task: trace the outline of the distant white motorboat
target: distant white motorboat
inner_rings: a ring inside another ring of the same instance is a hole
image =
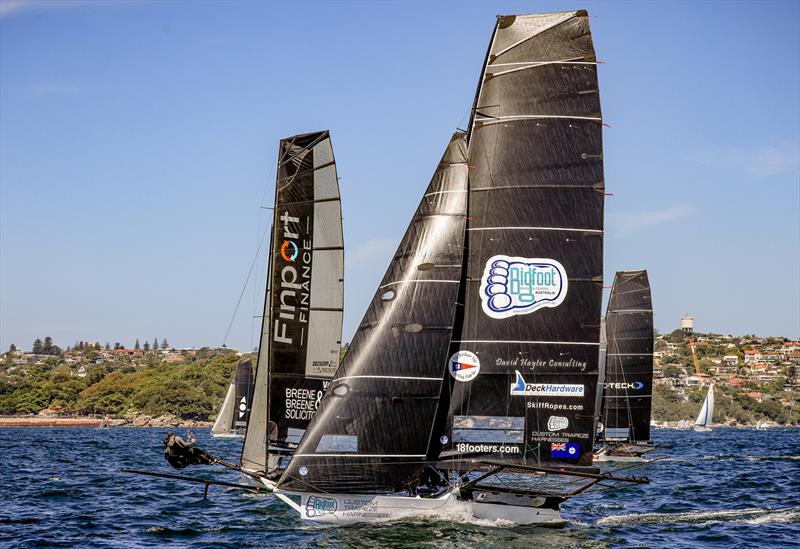
[[[710,385],[700,412],[695,422],[694,427],[694,432],[708,432],[712,430],[710,426],[713,420],[714,408],[714,386]]]
[[[675,428],[678,430],[687,430],[690,428],[690,424],[688,420],[683,419],[678,421]]]

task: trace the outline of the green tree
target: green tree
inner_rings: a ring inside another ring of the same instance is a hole
[[[153,350],[156,351],[159,349],[159,343],[158,338],[154,338],[153,344],[152,347]]]
[[[113,349],[115,350],[119,350],[120,349],[124,347],[119,342],[115,342]]]
[[[12,343],[9,348],[9,352],[13,352],[17,351],[17,349],[16,345]]]
[[[149,352],[150,348],[150,343],[147,341],[145,341],[143,347],[143,349],[145,353]]]
[[[140,343],[138,339],[138,337],[135,342],[134,350],[140,350],[141,348]]]
[[[161,349],[165,349],[163,350],[169,349],[169,345],[166,338],[164,338],[161,343]]]
[[[106,342],[104,348],[107,352],[108,351],[111,349],[109,342]]]

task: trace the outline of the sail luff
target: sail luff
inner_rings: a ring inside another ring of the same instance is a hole
[[[262,319],[257,360],[256,364],[253,393],[251,401],[251,412],[247,423],[240,462],[242,467],[249,470],[267,472],[268,447],[269,374],[270,340],[269,334],[271,323],[271,301],[273,269],[273,244],[276,211],[273,211],[273,217],[269,239],[270,250],[268,258],[265,295],[262,312]],[[277,202],[277,186],[273,203]],[[280,176],[278,171],[276,178]]]

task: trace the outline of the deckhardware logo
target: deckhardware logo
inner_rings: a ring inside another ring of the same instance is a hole
[[[515,382],[511,384],[510,393],[513,396],[552,396],[575,397],[584,397],[585,386],[581,384],[556,384],[526,383],[523,377],[519,371],[515,371],[516,377]]]
[[[604,389],[621,390],[629,389],[634,390],[641,390],[645,385],[641,382],[638,381],[634,382],[610,383],[604,383]]]
[[[567,294],[568,282],[565,269],[557,260],[546,258],[530,258],[495,255],[488,260],[485,266],[480,288],[480,296],[484,313],[492,318],[501,319],[517,315],[525,315],[545,307],[556,307],[563,302]]]

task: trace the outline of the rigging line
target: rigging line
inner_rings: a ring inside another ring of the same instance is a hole
[[[262,247],[268,233],[265,231],[258,245],[255,256],[252,261],[245,281],[232,315],[224,336],[223,342],[223,346],[225,346],[237,313],[248,284]]]

